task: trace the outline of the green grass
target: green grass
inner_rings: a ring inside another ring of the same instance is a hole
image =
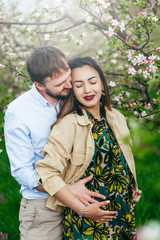
[[[1,144],[3,151],[0,155],[0,166],[1,171],[0,176],[0,232],[7,233],[8,237],[9,240],[19,240],[19,226],[18,215],[21,196],[19,192],[20,188],[18,184],[11,175],[10,170],[10,168],[8,158],[6,152],[4,148],[4,141],[2,140]]]
[[[140,136],[140,138],[143,143],[133,149],[135,158],[136,166],[137,176],[139,187],[144,192],[139,203],[136,207],[136,223],[137,227],[141,226],[152,220],[160,220],[160,174],[160,158],[158,148],[160,140],[159,138],[159,134],[155,132],[150,133],[149,131],[147,136],[145,131],[145,137]],[[0,142],[1,146],[4,150],[0,155],[1,174],[0,175],[0,232],[7,233],[9,240],[19,240],[19,232],[18,228],[19,224],[18,218],[19,206],[21,196],[19,192],[20,187],[10,174],[10,170],[9,163],[4,147],[4,141]],[[141,134],[143,131],[141,128]]]

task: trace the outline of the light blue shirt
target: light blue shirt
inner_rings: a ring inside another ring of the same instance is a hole
[[[42,152],[43,149],[48,140],[48,137],[50,133],[52,124],[57,120],[57,114],[55,108],[39,93],[34,84],[33,83],[32,89],[28,91],[9,104],[8,108],[5,115],[5,127],[4,125],[5,139],[6,147],[11,167],[11,171],[12,175],[17,181],[21,186],[20,192],[24,198],[29,199],[47,198],[48,194],[40,192],[33,188],[39,185],[37,181],[37,173],[35,170],[35,166],[38,160],[43,159]],[[59,102],[57,106],[59,112]]]

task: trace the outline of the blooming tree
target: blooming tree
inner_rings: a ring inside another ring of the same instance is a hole
[[[1,32],[0,39],[1,43],[0,56],[0,75],[2,79],[1,84],[3,90],[1,99],[1,110],[4,111],[8,103],[24,89],[30,87],[30,80],[26,72],[25,63],[26,58],[30,55],[32,48],[45,45],[55,45],[63,51],[69,60],[75,56],[89,55],[95,58],[102,67],[105,73],[112,97],[113,105],[119,108],[126,113],[134,115],[139,118],[145,118],[147,122],[154,121],[154,125],[159,124],[160,98],[159,96],[160,76],[159,68],[160,64],[160,49],[158,42],[160,36],[159,29],[160,6],[157,0],[124,0],[79,0],[79,4],[72,3],[69,7],[61,7],[55,8],[53,2],[46,2],[30,14],[24,15],[20,12],[15,11],[9,15],[2,3],[0,9],[0,26]]]

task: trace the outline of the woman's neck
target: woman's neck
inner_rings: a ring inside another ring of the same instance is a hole
[[[100,106],[99,106],[95,108],[92,108],[88,109],[84,107],[87,111],[89,111],[94,117],[95,118],[100,121],[101,119],[101,117]]]

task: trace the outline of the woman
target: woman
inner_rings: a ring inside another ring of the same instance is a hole
[[[142,194],[137,188],[136,176],[134,162],[130,147],[131,141],[124,116],[110,106],[110,100],[107,86],[104,75],[101,69],[91,57],[84,58],[76,58],[69,63],[72,73],[72,78],[73,90],[62,106],[58,120],[54,126],[50,135],[48,143],[45,147],[43,152],[45,159],[38,162],[36,168],[45,189],[51,195],[48,200],[48,207],[54,209],[61,210],[61,206],[66,205],[64,212],[64,239],[135,239],[135,227],[133,197],[133,193],[138,192],[140,196]],[[71,184],[80,179],[93,174],[93,180],[86,185],[89,190],[97,191],[105,196],[109,203],[103,204],[103,210],[93,204],[85,205],[72,195],[67,184]],[[99,222],[97,218],[101,213],[101,219]]]

